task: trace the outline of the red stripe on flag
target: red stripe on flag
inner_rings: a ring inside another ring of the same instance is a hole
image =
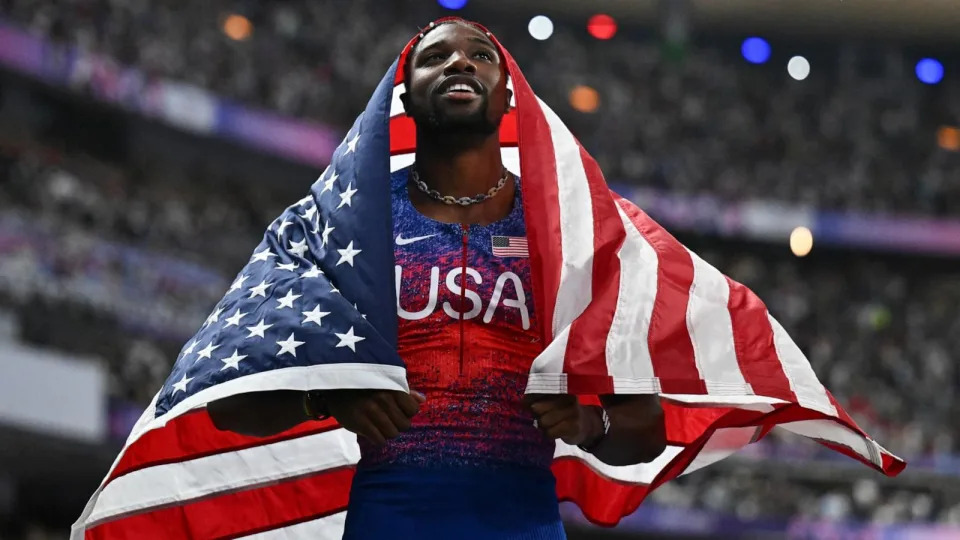
[[[506,62],[515,89],[518,141],[523,138],[523,149],[520,153],[521,168],[524,178],[525,188],[521,190],[524,207],[539,210],[526,213],[527,236],[530,247],[531,279],[535,310],[540,326],[543,344],[549,343],[553,338],[553,317],[560,280],[560,270],[562,266],[562,252],[556,159],[550,129],[534,93],[523,77],[515,61],[491,35]]]
[[[330,431],[339,427],[334,419],[317,422],[304,423],[282,433],[268,437],[252,437],[231,432],[218,430],[213,424],[206,409],[200,409],[182,415],[168,422],[165,426],[147,432],[123,451],[123,456],[109,476],[106,483],[133,471],[156,465],[184,461],[210,455],[268,444],[274,442]]]
[[[706,394],[707,390],[696,363],[692,341],[686,322],[690,290],[694,277],[693,262],[688,252],[677,240],[636,206],[621,198],[621,207],[640,233],[655,250],[658,258],[657,279],[657,291],[648,334],[648,344],[654,372],[658,379],[663,393],[689,394]]]
[[[213,496],[208,498],[124,517],[98,525],[86,531],[85,540],[141,540],[183,538],[226,539],[257,533],[315,519],[344,510],[347,505],[354,469],[350,467],[324,471],[312,475],[246,490]]]
[[[610,192],[605,183],[598,165],[580,145],[580,155],[588,182],[592,206],[594,230],[594,254],[592,272],[592,299],[586,310],[571,325],[564,361],[564,371],[567,375],[568,392],[572,394],[612,394],[614,389],[607,362],[605,342],[611,328],[618,301],[621,273],[620,260],[617,254],[627,235]]]
[[[746,382],[750,385],[756,394],[777,398],[792,402],[797,401],[776,351],[773,329],[770,324],[766,306],[752,291],[743,285],[725,276],[729,285],[728,310],[731,318],[734,343],[738,364]]]
[[[391,118],[389,127],[390,145],[390,151],[391,155],[410,153],[416,151],[416,129],[414,121],[411,117],[404,115],[399,115]],[[518,133],[516,108],[504,115],[500,128],[500,138],[501,146],[516,146],[518,142]]]

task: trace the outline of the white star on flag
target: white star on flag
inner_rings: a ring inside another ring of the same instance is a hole
[[[214,322],[218,322],[220,316],[224,310],[222,307],[218,307],[215,312],[211,313],[205,321],[203,326],[206,326]]]
[[[354,267],[354,257],[362,251],[358,249],[354,249],[352,240],[345,249],[339,249],[337,250],[341,257],[335,266],[338,266],[345,262]]]
[[[309,269],[301,275],[301,278],[316,278],[325,274],[320,270],[318,266],[314,265]]]
[[[307,246],[307,240],[303,238],[303,240],[295,242],[291,240],[289,242],[289,246],[288,251],[298,256],[299,257],[303,257],[303,254],[309,249]]]
[[[256,286],[250,288],[251,294],[249,298],[253,298],[257,296],[261,296],[266,298],[266,291],[273,283],[267,283],[266,280],[262,280],[260,284]]]
[[[255,261],[265,262],[268,258],[277,256],[268,248],[266,248],[262,251],[254,253],[252,260]]]
[[[197,345],[199,343],[195,340],[190,343],[190,344],[183,352],[183,356],[185,356],[192,353]]]
[[[278,298],[278,305],[276,309],[293,308],[293,302],[302,296],[302,294],[294,294],[292,289],[289,289],[284,298]]]
[[[212,352],[221,346],[219,345],[214,346],[212,340],[205,348],[198,352],[198,361],[201,359],[207,358],[207,359],[211,358]]]
[[[302,218],[308,221],[312,220],[313,216],[317,213],[317,206],[310,206],[304,213],[299,215]]]
[[[250,327],[246,328],[251,332],[247,337],[247,339],[257,336],[261,338],[265,338],[264,331],[273,326],[273,324],[264,324],[266,318],[262,318],[257,325]]]
[[[188,378],[184,372],[183,378],[179,382],[172,384],[173,390],[174,388],[173,395],[180,391],[186,392],[186,388],[188,383],[194,379],[192,378]]]
[[[300,324],[304,325],[309,322],[315,323],[318,326],[322,326],[321,321],[323,317],[329,315],[331,312],[324,312],[320,311],[320,306],[318,305],[309,311],[303,311],[302,313],[305,317],[304,321]]]
[[[359,309],[357,304],[355,303],[354,302],[353,306],[358,312],[359,314]],[[362,313],[360,313],[361,317],[365,319],[367,318],[367,315]]]
[[[245,275],[240,275],[236,280],[231,286],[227,293],[232,292],[241,288],[242,288],[243,283],[247,280],[249,276]]]
[[[253,254],[253,261],[257,261],[264,262],[271,257],[277,257],[269,248],[263,248],[263,251],[259,251]]]
[[[334,184],[338,179],[338,175],[335,171],[334,174],[328,179],[324,181],[324,186],[320,194],[322,194],[328,191],[332,191]]]
[[[247,357],[246,355],[238,355],[238,349],[235,349],[234,353],[231,356],[221,359],[224,364],[220,371],[227,370],[225,369],[231,368],[239,370],[238,366],[239,362]]]
[[[280,350],[277,354],[278,357],[286,353],[288,353],[296,357],[296,348],[302,345],[305,342],[296,341],[292,332],[289,337],[285,340],[275,342],[280,346]]]
[[[327,245],[330,233],[336,228],[329,225],[329,219],[325,223],[324,229],[322,232],[322,244],[324,248]]]
[[[338,209],[345,205],[352,207],[352,197],[356,194],[358,190],[352,188],[352,182],[348,184],[348,188],[344,192],[340,194],[341,201],[337,208]]]
[[[348,142],[348,147],[346,154],[356,151],[356,147],[361,135],[357,132],[353,139]]]
[[[291,271],[291,272],[295,270],[299,267],[299,263],[295,263],[291,262],[292,263],[278,264],[275,269],[282,270]]]
[[[233,315],[226,319],[227,323],[225,327],[234,326],[239,326],[240,320],[249,313],[242,313],[238,307],[236,311]]]
[[[276,232],[278,241],[280,240],[285,229],[294,223],[285,219],[279,224]]]
[[[365,339],[364,337],[356,336],[354,333],[354,328],[352,325],[346,333],[334,333],[340,340],[336,347],[349,347],[354,352],[356,352],[355,344]]]

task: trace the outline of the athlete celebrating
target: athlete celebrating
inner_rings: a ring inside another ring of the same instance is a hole
[[[660,454],[666,444],[663,416],[657,396],[600,396],[601,406],[586,406],[570,395],[523,395],[531,365],[543,347],[533,305],[521,193],[522,180],[503,167],[498,129],[511,101],[506,70],[497,48],[482,29],[462,20],[447,20],[426,29],[406,59],[403,103],[417,130],[416,162],[391,176],[398,322],[398,350],[406,365],[411,394],[386,390],[282,391],[240,395],[209,404],[208,410],[218,428],[254,435],[273,435],[320,415],[331,415],[345,428],[359,435],[362,456],[353,482],[344,538],[499,539],[564,539],[551,467],[555,439],[577,445],[612,466],[648,462]]]

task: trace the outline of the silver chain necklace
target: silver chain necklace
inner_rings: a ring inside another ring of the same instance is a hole
[[[419,190],[434,199],[443,203],[450,205],[454,205],[467,206],[482,202],[495,196],[504,186],[509,176],[509,173],[505,167],[503,173],[496,186],[489,189],[486,193],[482,193],[471,197],[456,197],[440,194],[437,190],[430,188],[419,178],[419,174],[416,169],[412,169],[410,173],[411,180],[415,183]]]

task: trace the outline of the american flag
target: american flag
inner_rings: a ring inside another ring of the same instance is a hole
[[[397,352],[389,173],[412,162],[416,133],[398,98],[409,43],[387,74],[308,195],[290,207],[270,226],[253,256],[195,336],[183,348],[170,375],[129,436],[126,445],[73,528],[72,539],[159,538],[340,538],[349,489],[359,452],[355,437],[332,421],[306,423],[274,437],[254,438],[215,430],[204,406],[211,401],[245,392],[287,389],[376,388],[408,391],[403,363]],[[547,346],[532,365],[527,393],[575,393],[587,400],[604,393],[660,394],[667,422],[668,449],[652,463],[613,468],[558,440],[554,466],[559,500],[575,501],[593,523],[612,525],[637,508],[648,492],[674,477],[714,463],[778,427],[806,436],[892,476],[905,464],[867,436],[820,383],[803,354],[751,290],[729,279],[687,249],[633,204],[609,191],[597,165],[558,118],[531,90],[513,59],[493,37],[507,64],[515,101],[501,128],[504,164],[516,173],[523,171],[523,193],[535,302]]]
[[[529,256],[528,250],[528,246],[526,238],[520,237],[498,236],[492,236],[491,241],[493,255],[499,257],[521,257],[525,258]]]

